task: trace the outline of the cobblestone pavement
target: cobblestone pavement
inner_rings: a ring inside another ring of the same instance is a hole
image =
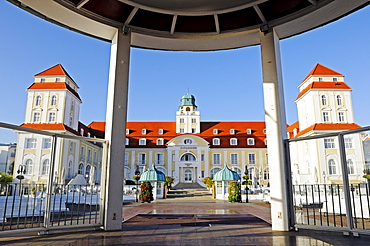
[[[72,231],[62,231],[47,235],[38,236],[33,233],[20,233],[0,236],[0,245],[30,245],[34,246],[43,245],[54,245],[58,246],[67,245],[75,246],[86,245],[168,245],[174,246],[179,245],[280,245],[344,245],[348,246],[353,245],[359,246],[364,245],[370,245],[370,236],[364,236],[358,237],[344,236],[339,233],[302,230],[298,232],[273,232],[269,223],[271,219],[269,206],[262,203],[231,203],[213,200],[210,195],[201,191],[193,191],[182,194],[176,192],[173,196],[169,195],[168,199],[159,200],[151,203],[132,203],[123,206],[123,223],[122,230],[109,232],[99,230],[83,229]]]

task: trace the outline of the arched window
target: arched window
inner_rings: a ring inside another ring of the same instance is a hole
[[[57,98],[56,94],[55,96],[54,94],[51,98],[51,106],[56,106]]]
[[[82,174],[83,176],[84,172],[84,164],[80,163],[78,167],[78,174]]]
[[[253,138],[249,138],[247,141],[247,144],[250,145],[255,145],[255,140]]]
[[[146,139],[145,138],[141,138],[140,140],[139,138],[139,145],[146,145]]]
[[[50,161],[49,159],[45,159],[42,164],[41,176],[42,175],[48,175],[49,171]]]
[[[183,161],[196,161],[196,159],[194,155],[190,153],[187,153],[183,155],[180,160]]]
[[[26,174],[32,174],[33,172],[33,161],[31,159],[27,159],[25,163]]]
[[[164,142],[163,138],[158,138],[156,142],[157,145],[163,145],[164,143]]]
[[[41,104],[41,96],[37,95],[39,96],[36,97],[35,106],[40,106]]]
[[[230,138],[230,145],[237,145],[237,139],[236,138],[232,138],[231,140]]]
[[[90,179],[90,175],[91,167],[92,166],[88,165],[86,167],[85,177],[88,181]]]
[[[336,164],[334,160],[333,159],[329,159],[328,164],[328,171],[329,175],[333,175],[337,174],[336,169]]]
[[[327,104],[327,99],[325,95],[321,95],[321,99],[322,105],[326,106]]]
[[[220,139],[218,138],[214,138],[213,141],[213,145],[220,145]]]
[[[355,169],[354,164],[352,160],[353,159],[348,159],[347,162],[348,174],[355,174]]]
[[[214,173],[215,175],[219,170],[220,172],[221,168],[214,168],[210,170],[210,176],[213,180]]]
[[[341,95],[337,95],[336,97],[337,103],[338,105],[342,105],[342,99]]]

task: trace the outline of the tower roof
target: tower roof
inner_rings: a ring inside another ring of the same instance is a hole
[[[325,75],[332,76],[344,76],[344,75],[337,72],[329,68],[318,63],[315,66],[305,78],[303,81],[304,81],[311,76],[317,75],[316,76],[320,75],[325,76]]]
[[[54,66],[35,75],[35,77],[38,76],[68,76],[70,77],[66,71],[61,64],[58,64]]]
[[[181,102],[181,106],[179,107],[184,106],[192,106],[197,107],[195,103],[195,97],[193,95],[187,94],[183,96],[182,96],[181,100],[180,100]]]
[[[225,167],[221,170],[217,172],[214,176],[213,180],[216,181],[236,181],[240,179],[239,175],[234,171],[228,168],[227,164],[225,162]]]
[[[152,164],[151,168],[143,173],[141,176],[139,181],[166,181],[164,173],[160,171],[155,168],[154,164]]]

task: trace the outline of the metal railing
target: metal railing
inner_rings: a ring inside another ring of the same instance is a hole
[[[100,163],[102,163],[95,178],[91,178],[83,184],[69,182],[66,185],[66,177],[56,174],[65,168],[68,168],[68,164],[61,161],[62,153],[56,151],[63,151],[63,140],[78,140],[82,143],[94,144],[102,153],[101,157],[107,155],[103,154],[107,151],[107,141],[102,139],[90,138],[55,133],[36,130],[12,125],[4,123],[0,123],[0,128],[4,128],[12,130],[18,134],[26,134],[30,133],[34,136],[46,136],[52,138],[52,145],[50,151],[50,163],[48,172],[49,176],[42,175],[34,168],[33,175],[29,175],[25,170],[15,177],[13,182],[0,184],[0,234],[28,230],[37,231],[41,233],[51,230],[72,227],[97,227],[101,226],[103,222],[104,198],[104,188],[105,182],[100,176],[104,175],[104,171],[106,167],[106,160],[102,159]],[[23,153],[16,153],[15,162],[18,155]],[[75,172],[78,169],[76,163]],[[59,157],[56,158],[57,153]]]
[[[363,171],[367,169],[370,158],[370,149],[365,145],[369,145],[368,139],[370,127],[366,127],[359,129],[292,139],[287,140],[289,152],[288,160],[290,161],[289,169],[292,174],[292,192],[294,209],[293,218],[295,228],[301,228],[323,230],[341,231],[346,234],[351,232],[355,234],[370,234],[370,187],[367,181],[363,176]],[[334,148],[325,148],[325,141],[323,140],[329,138],[336,139]],[[353,143],[348,144],[347,138],[352,138]],[[306,168],[304,170],[299,169],[297,166]],[[349,163],[349,159],[354,160]]]

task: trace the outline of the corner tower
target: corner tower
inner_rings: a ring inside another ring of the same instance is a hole
[[[201,112],[197,111],[197,107],[195,103],[195,97],[192,95],[187,94],[181,97],[181,104],[179,108],[179,111],[176,112],[176,133],[181,133],[179,134],[188,133],[194,133],[192,134],[200,133],[200,113]]]

